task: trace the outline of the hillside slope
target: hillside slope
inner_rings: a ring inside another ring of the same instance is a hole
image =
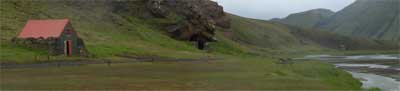
[[[167,32],[161,28],[163,24],[167,24],[171,22],[176,22],[169,19],[159,18],[152,18],[144,19],[141,14],[147,14],[148,10],[145,10],[145,1],[134,1],[128,2],[135,11],[135,12],[118,13],[113,10],[117,7],[109,2],[105,1],[82,2],[78,1],[42,1],[8,0],[2,0],[1,3],[1,50],[1,54],[2,61],[30,61],[37,55],[47,55],[46,51],[40,50],[35,50],[35,48],[29,48],[22,46],[12,46],[11,39],[17,35],[20,32],[27,20],[32,19],[62,19],[67,18],[71,20],[73,26],[77,31],[79,36],[83,38],[92,57],[101,58],[108,57],[112,57],[120,55],[155,56],[174,57],[195,57],[204,56],[205,52],[197,50],[191,42],[178,41],[168,36]]]
[[[275,21],[290,25],[291,25],[304,28],[312,28],[320,22],[321,22],[329,18],[336,13],[332,11],[327,9],[314,9],[312,10],[311,10],[303,12],[292,14],[288,16],[287,17],[282,19],[278,19],[276,18],[271,20],[271,21]]]
[[[282,24],[260,20],[250,19],[228,14],[226,19],[215,19],[217,27],[215,32],[215,36],[218,41],[210,43],[208,51],[203,51],[196,49],[194,42],[183,41],[173,37],[174,35],[169,32],[168,27],[177,23],[183,20],[190,20],[191,17],[184,18],[184,11],[174,10],[168,12],[174,13],[163,17],[151,16],[152,12],[147,7],[146,0],[128,1],[95,1],[91,2],[87,1],[45,1],[41,2],[37,1],[20,1],[6,0],[1,2],[1,12],[8,12],[1,14],[1,37],[1,55],[2,61],[13,62],[30,62],[37,56],[46,56],[48,51],[27,47],[20,45],[13,45],[11,41],[21,30],[28,19],[58,19],[69,18],[72,22],[73,27],[78,31],[78,35],[83,38],[89,51],[91,57],[96,58],[109,58],[118,57],[122,55],[143,56],[155,56],[179,58],[184,58],[203,57],[218,54],[230,55],[249,54],[264,54],[268,56],[272,51],[295,51],[302,52],[310,50],[327,50],[338,49],[342,45],[350,46],[348,50],[383,49],[392,49],[396,47],[392,44],[378,41],[364,40],[357,40],[350,38],[322,32],[312,31],[317,33],[307,33],[300,30],[306,30]],[[201,25],[191,26],[192,31],[199,31],[196,26],[203,27]],[[231,19],[231,23],[222,23],[229,18]],[[213,13],[210,17],[216,17]],[[216,5],[214,4],[205,4],[208,5]],[[220,15],[220,13],[215,14]]]
[[[182,13],[172,11],[172,15],[159,17],[155,16],[148,9],[146,0],[117,0],[113,2],[109,0],[74,0],[70,1],[52,0],[31,1],[27,0],[0,0],[0,40],[0,58],[1,65],[9,63],[41,63],[41,57],[47,57],[46,51],[19,45],[14,45],[10,40],[20,32],[27,20],[32,19],[52,19],[69,18],[82,39],[86,42],[90,55],[86,60],[100,63],[80,66],[71,66],[58,65],[60,63],[69,62],[68,58],[57,59],[53,56],[50,61],[56,61],[57,67],[43,67],[0,69],[2,73],[0,86],[2,90],[131,90],[230,90],[234,89],[241,90],[296,90],[300,89],[317,90],[348,90],[361,91],[361,83],[346,72],[336,68],[332,65],[325,63],[311,61],[299,62],[288,65],[278,63],[276,58],[293,55],[280,54],[283,52],[301,49],[298,54],[304,55],[304,51],[310,50],[333,49],[341,43],[331,42],[339,39],[337,35],[326,36],[324,32],[316,32],[320,34],[304,32],[303,29],[266,21],[250,19],[232,15],[228,15],[232,20],[230,29],[224,28],[226,23],[215,22],[218,26],[214,32],[218,41],[209,44],[209,50],[205,51],[196,49],[193,43],[175,37],[165,28],[182,20],[193,20],[181,17]],[[368,49],[391,48],[391,45],[375,41],[356,41],[350,38],[345,40],[351,43],[358,43],[353,48]],[[177,62],[164,59],[151,59],[151,61],[139,62],[141,59],[136,60],[135,57],[148,57],[175,58],[181,60]],[[193,58],[201,60],[197,61],[184,60]],[[218,59],[212,60],[206,60],[210,57]],[[195,19],[190,25],[199,20]],[[108,63],[107,65],[101,63]]]
[[[357,0],[356,2],[345,8],[337,13],[327,21],[320,22],[316,27],[325,30],[332,31],[340,34],[361,37],[366,37],[375,39],[390,40],[400,40],[400,32],[399,34],[400,26],[400,0]]]
[[[346,50],[377,50],[394,49],[398,49],[398,46],[396,44],[389,41],[379,41],[360,38],[354,38],[340,35],[324,31],[319,31],[305,28],[301,28],[294,26],[267,21],[262,20],[250,19],[234,15],[229,15],[232,20],[232,26],[231,31],[226,34],[231,34],[231,39],[238,42],[242,44],[247,44],[265,48],[294,51],[298,50],[327,49],[343,49],[340,47],[345,47]]]

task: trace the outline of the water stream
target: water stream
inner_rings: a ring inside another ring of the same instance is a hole
[[[383,76],[373,74],[365,73],[350,72],[353,76],[353,77],[362,79],[364,79],[360,81],[363,83],[363,88],[379,88],[385,91],[400,91],[400,82],[395,80],[395,79]]]
[[[360,79],[360,80],[363,84],[363,88],[379,88],[385,91],[400,91],[400,54],[395,54],[391,55],[360,55],[344,56],[322,55],[310,55],[298,59],[311,59],[318,60],[335,64],[337,67],[343,69],[347,71],[353,75],[353,77]]]

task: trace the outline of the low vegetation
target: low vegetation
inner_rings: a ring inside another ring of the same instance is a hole
[[[232,29],[219,29],[216,33],[219,42],[211,42],[207,51],[197,50],[192,42],[180,41],[171,38],[161,26],[174,20],[169,19],[149,18],[140,17],[141,10],[123,13],[110,10],[109,4],[99,3],[75,3],[57,0],[53,2],[16,0],[1,0],[0,5],[1,14],[0,21],[1,25],[0,36],[1,40],[0,61],[3,64],[13,63],[24,64],[61,60],[66,61],[80,59],[96,61],[106,59],[114,61],[119,61],[127,56],[144,57],[157,57],[183,59],[188,58],[217,58],[217,60],[206,60],[202,62],[162,62],[164,60],[154,60],[159,62],[144,62],[113,64],[109,66],[102,64],[95,64],[80,66],[70,66],[33,68],[1,69],[1,79],[0,86],[2,90],[108,90],[113,89],[130,90],[135,89],[154,90],[272,90],[361,90],[361,83],[355,79],[351,75],[328,64],[314,61],[302,62],[296,62],[292,64],[280,64],[276,59],[303,56],[309,54],[327,52],[334,54],[343,52],[314,40],[324,36],[310,37],[306,35],[294,35],[291,27],[281,24],[229,15],[232,20]],[[88,58],[75,57],[71,58],[60,56],[52,56],[51,60],[47,60],[47,51],[13,44],[10,40],[17,35],[28,19],[59,19],[61,18],[70,18],[73,26],[85,42],[90,54]],[[144,3],[139,1],[130,2],[132,8],[141,8]],[[386,45],[371,45],[373,47]]]
[[[110,66],[103,64],[72,67],[46,68],[33,68],[16,69],[2,70],[2,81],[0,85],[2,89],[15,90],[40,90],[53,89],[76,90],[99,90],[103,89],[124,90],[207,90],[329,90],[360,90],[361,83],[355,79],[353,79],[351,75],[328,64],[317,62],[301,62],[293,64],[278,64],[273,59],[257,58],[244,58],[231,57],[221,60],[214,60],[206,62],[144,62],[128,64],[113,64]]]

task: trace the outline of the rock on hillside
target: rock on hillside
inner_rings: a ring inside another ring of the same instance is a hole
[[[303,12],[292,14],[283,19],[279,19],[277,18],[271,19],[271,21],[275,21],[290,25],[296,26],[299,27],[308,28],[312,28],[317,24],[320,22],[325,20],[332,16],[335,12],[332,11],[327,9],[313,9],[315,10],[311,10]]]
[[[178,39],[196,41],[200,38],[204,38],[208,41],[215,41],[214,34],[215,36],[216,26],[224,28],[230,28],[230,23],[229,18],[226,17],[222,7],[215,2],[208,0],[150,0],[146,3],[148,8],[155,17],[162,18],[166,18],[169,16],[173,15],[177,16],[182,19],[175,23],[168,25],[167,28],[168,32],[172,33],[173,36]]]
[[[400,0],[359,0],[342,10],[337,13],[327,21],[321,22],[316,26],[319,28],[324,30],[331,31],[341,34],[345,35],[361,37],[366,37],[375,39],[388,40],[400,40],[400,35],[399,30],[400,32]]]
[[[10,40],[18,33],[28,19],[49,19],[68,18],[72,20],[75,28],[80,31],[80,36],[86,40],[89,50],[114,50],[116,51],[109,51],[91,52],[97,55],[113,55],[123,53],[128,49],[136,49],[128,52],[143,54],[148,54],[165,55],[164,51],[156,51],[161,48],[180,50],[184,49],[192,51],[192,45],[188,46],[187,44],[172,40],[165,35],[167,31],[171,32],[171,36],[183,40],[192,40],[191,36],[199,36],[206,37],[210,42],[214,37],[215,31],[220,42],[209,44],[216,50],[228,51],[239,49],[244,46],[258,47],[276,49],[299,49],[300,46],[308,47],[309,46],[325,47],[326,44],[330,48],[336,48],[344,43],[324,43],[339,39],[344,40],[351,40],[346,38],[342,38],[335,35],[325,37],[324,33],[319,34],[320,31],[313,31],[301,34],[294,31],[303,29],[293,29],[286,25],[262,20],[250,19],[228,14],[223,12],[223,8],[216,3],[209,0],[100,0],[92,1],[94,0],[50,1],[25,1],[1,0],[1,12],[7,12],[0,17],[1,21],[0,39],[5,40]],[[362,46],[370,45],[373,47],[366,47],[361,49],[384,48],[388,49],[392,47],[382,47],[385,43],[373,41],[369,41],[370,44],[362,43],[358,43]],[[146,50],[158,46],[157,50]],[[231,28],[225,31],[220,28]],[[356,43],[353,40],[345,43]],[[145,49],[147,52],[136,51]],[[0,41],[4,44],[8,43],[5,41]],[[361,48],[358,45],[353,48]],[[216,28],[222,31],[216,31]],[[246,47],[242,50],[248,50]],[[123,50],[115,50],[122,48]]]
[[[230,28],[230,20],[226,16],[223,8],[213,1],[207,0],[127,0],[129,1],[123,0],[100,0],[95,3],[108,3],[110,8],[113,12],[128,18],[132,16],[137,16],[141,17],[146,20],[154,20],[158,19],[167,21],[157,21],[154,23],[160,24],[161,30],[165,30],[170,33],[171,37],[181,40],[197,41],[199,36],[207,41],[216,41],[215,36],[214,38],[216,27],[226,28]],[[75,5],[85,5],[91,2],[75,1],[70,1]]]

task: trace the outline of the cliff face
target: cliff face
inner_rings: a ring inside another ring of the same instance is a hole
[[[388,40],[400,40],[399,25],[400,27],[400,0],[359,0],[342,10],[337,13],[327,21],[321,22],[316,27],[324,30],[330,31],[345,35],[360,37],[366,37],[375,39]]]
[[[215,33],[216,27],[219,27],[227,29],[230,28],[230,19],[226,15],[223,9],[223,7],[219,6],[216,2],[208,0],[146,0],[120,1],[114,0],[116,1],[105,1],[112,4],[113,12],[118,13],[121,15],[129,15],[127,17],[134,16],[138,16],[144,18],[148,20],[155,19],[163,19],[168,20],[161,24],[162,30],[166,30],[169,34],[172,37],[179,40],[196,41],[200,39],[207,41],[215,41]]]
[[[152,15],[158,18],[168,18],[172,16],[178,17],[179,20],[175,23],[169,24],[166,28],[174,37],[178,39],[185,40],[196,41],[200,39],[204,39],[207,41],[213,41],[217,40],[214,37],[216,29],[216,26],[224,28],[230,28],[230,23],[229,18],[227,18],[224,12],[222,7],[215,2],[208,0],[149,0],[146,7],[150,10]]]
[[[290,25],[291,25],[304,28],[312,28],[317,24],[320,22],[325,20],[332,16],[335,12],[332,11],[327,9],[313,9],[315,10],[311,10],[303,12],[292,14],[283,19],[278,19],[276,18],[271,20],[271,21],[275,21]]]

